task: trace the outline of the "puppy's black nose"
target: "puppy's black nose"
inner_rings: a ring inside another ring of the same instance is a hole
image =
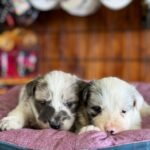
[[[50,127],[54,129],[60,129],[60,124],[56,122],[49,122]]]
[[[114,135],[115,133],[115,131],[114,130],[110,130],[106,132],[110,135]]]
[[[112,129],[110,132],[111,136],[112,135],[115,133]]]

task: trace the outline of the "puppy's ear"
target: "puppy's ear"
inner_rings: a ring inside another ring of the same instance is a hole
[[[141,110],[141,108],[142,108],[144,103],[144,99],[142,95],[137,91],[135,87],[132,87],[132,93],[134,102],[133,100],[133,106],[137,108],[137,110]]]
[[[150,114],[150,106],[146,101],[145,102],[143,97],[134,87],[134,105],[140,112],[142,117],[149,116]]]
[[[92,82],[88,82],[87,84],[87,81],[84,85],[83,89],[82,87],[82,92],[81,97],[84,104],[87,105],[88,98],[90,97],[90,87]]]
[[[36,80],[30,81],[31,82],[27,83],[26,88],[27,94],[30,96],[34,96],[34,95],[36,88],[36,87],[38,83],[39,82],[35,79]]]

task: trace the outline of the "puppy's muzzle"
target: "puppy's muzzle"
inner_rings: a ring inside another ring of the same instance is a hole
[[[55,113],[55,109],[53,107],[49,106],[45,106],[41,111],[39,115],[39,120],[43,121],[45,123],[49,123],[49,126],[54,129],[61,129],[63,125],[63,123],[65,120],[69,120],[70,118],[71,117],[67,114],[68,113],[64,111],[56,112]]]
[[[49,124],[51,128],[56,129],[60,129],[61,126],[59,122],[53,121],[49,121]]]
[[[40,113],[39,118],[41,120],[45,123],[47,123],[48,122],[50,127],[54,129],[60,129],[61,126],[58,119],[57,121],[54,117],[55,113],[55,109],[54,108],[50,106],[46,106]]]
[[[66,112],[65,111],[61,111],[59,112],[54,114],[53,117],[50,118],[49,121],[48,120],[50,126],[54,129],[61,129],[63,127],[63,123],[65,120],[69,120],[70,118]]]
[[[50,118],[54,115],[55,111],[53,107],[49,106],[46,106],[40,111],[39,116],[39,120],[43,121],[44,123],[49,122]]]

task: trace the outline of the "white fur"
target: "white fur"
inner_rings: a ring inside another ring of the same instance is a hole
[[[50,96],[46,99],[48,100],[52,100],[51,103],[51,107],[52,105],[55,110],[55,114],[60,113],[58,112],[62,110],[66,112],[71,116],[71,120],[64,120],[62,130],[69,130],[72,126],[74,122],[75,118],[74,114],[72,114],[68,107],[67,108],[64,104],[65,102],[71,100],[76,99],[78,98],[76,92],[77,91],[74,91],[72,86],[80,79],[73,75],[59,71],[53,71],[48,73],[44,76],[42,80],[48,84],[48,92],[44,94],[41,92],[35,92],[35,97],[37,97],[43,99],[46,95]],[[35,106],[34,101],[27,93],[26,84],[22,89],[20,94],[19,101],[19,102],[15,109],[14,109],[5,117],[0,121],[0,128],[1,130],[20,129],[24,127],[30,123],[28,122],[30,122],[36,125],[40,128],[49,128],[49,124],[47,123],[43,123],[43,122],[39,120],[39,115],[37,111]],[[41,89],[44,90],[46,89]]]
[[[113,134],[115,134],[121,131],[135,129],[139,129],[141,126],[141,116],[140,112],[144,106],[150,107],[144,102],[144,100],[141,94],[136,90],[134,86],[131,85],[124,81],[114,77],[108,77],[93,82],[92,88],[94,92],[91,92],[91,96],[90,100],[89,100],[92,105],[97,105],[101,107],[102,108],[102,112],[92,119],[92,121],[93,125],[98,127],[102,130],[104,131],[111,132],[112,130]],[[126,111],[126,114],[122,113],[122,109]],[[144,111],[143,111],[143,113],[148,113]]]
[[[64,102],[67,100],[76,99],[77,97],[76,93],[71,86],[75,84],[79,78],[77,78],[77,76],[66,73],[59,71],[59,74],[58,71],[54,71],[44,77],[46,81],[47,81],[49,89],[51,90],[53,94],[49,97],[53,99],[52,102],[52,106],[55,108],[56,112],[57,113],[62,110],[66,111],[71,117],[72,118],[68,121],[64,121],[64,130],[69,130],[73,124],[75,119],[75,117],[70,111],[67,107],[64,106]]]

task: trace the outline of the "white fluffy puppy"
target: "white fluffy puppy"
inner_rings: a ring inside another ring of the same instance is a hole
[[[130,130],[137,129],[141,128],[141,114],[143,115],[150,114],[150,109],[149,105],[145,102],[141,94],[137,91],[135,87],[128,83],[122,80],[115,77],[107,77],[102,79],[93,81],[89,83],[88,83],[83,92],[83,102],[78,113],[77,126],[77,127],[80,132],[84,132],[90,130],[100,130],[108,132],[110,134],[115,134],[122,131],[126,130]]]
[[[82,83],[78,77],[64,72],[58,71],[53,71],[48,73],[43,76],[37,78],[23,86],[20,95],[18,105],[5,117],[0,121],[0,130],[20,129],[31,124],[39,128],[52,128],[60,130],[71,130],[73,126],[76,115],[77,108],[79,99],[78,94],[80,90],[80,84]]]

